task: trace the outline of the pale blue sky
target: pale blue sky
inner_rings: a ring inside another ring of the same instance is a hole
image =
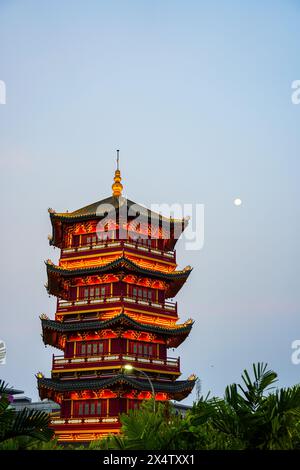
[[[291,364],[291,341],[300,338],[299,239],[299,149],[300,106],[291,103],[291,82],[300,78],[300,5],[298,1],[166,1],[74,1],[0,0],[0,77],[7,85],[7,105],[0,105],[1,226],[1,337],[7,344],[7,364],[0,367],[0,376],[32,397],[37,397],[34,373],[40,370],[49,376],[52,354],[59,352],[42,344],[39,315],[43,312],[54,318],[55,298],[49,299],[44,286],[46,279],[44,259],[57,260],[58,252],[48,246],[47,237],[50,230],[47,208],[51,206],[59,211],[72,210],[110,195],[116,147],[121,149],[121,165],[125,194],[140,203],[205,203],[205,246],[200,252],[185,251],[183,241],[178,244],[177,259],[181,266],[191,264],[195,269],[178,297],[181,321],[193,316],[196,322],[191,335],[179,349],[184,377],[194,372],[201,378],[203,390],[221,395],[227,383],[238,380],[241,370],[255,361],[267,361],[280,375],[280,385],[290,385],[299,381],[300,367]],[[237,209],[232,203],[235,196],[243,198],[243,206]]]

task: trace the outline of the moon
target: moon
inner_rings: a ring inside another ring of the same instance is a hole
[[[242,204],[242,200],[239,198],[235,198],[234,201],[234,205],[237,206],[241,206]]]

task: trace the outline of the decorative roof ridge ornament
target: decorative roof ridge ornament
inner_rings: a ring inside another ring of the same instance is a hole
[[[114,197],[118,197],[122,196],[122,194],[123,186],[121,182],[122,178],[121,177],[121,173],[119,167],[119,150],[117,150],[117,168],[115,171],[114,182],[112,186],[113,195]]]
[[[180,270],[184,272],[185,271],[191,271],[193,268],[189,265],[186,266],[182,269],[184,270]]]
[[[195,375],[194,373],[190,375],[187,379],[189,381],[196,381],[197,379],[196,373]]]
[[[50,318],[45,314],[43,313],[38,317],[42,320],[49,320]]]

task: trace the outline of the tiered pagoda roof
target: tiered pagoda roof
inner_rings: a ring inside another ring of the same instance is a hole
[[[165,297],[170,298],[175,296],[187,279],[193,269],[189,265],[182,270],[164,272],[143,267],[124,256],[122,256],[111,262],[102,265],[72,269],[68,268],[68,269],[55,265],[49,260],[45,262],[47,267],[48,283],[47,289],[50,294],[55,295],[60,295],[62,291],[62,284],[64,279],[76,276],[82,276],[101,273],[115,272],[116,271],[125,270],[128,272],[133,272],[153,278],[168,281],[169,285]]]
[[[95,320],[76,322],[60,322],[42,318],[41,321],[42,322],[43,338],[44,343],[55,347],[59,347],[58,335],[76,332],[86,332],[117,327],[128,328],[138,331],[143,331],[165,336],[167,341],[168,347],[178,347],[190,333],[193,325],[193,321],[189,320],[183,324],[180,324],[168,327],[164,327],[156,325],[146,324],[136,321],[129,316],[123,313],[104,321],[93,321]]]
[[[126,374],[120,373],[112,377],[100,379],[78,380],[66,380],[64,381],[46,378],[38,378],[38,385],[42,399],[48,397],[47,390],[55,392],[66,392],[86,390],[95,390],[104,389],[119,385],[128,386],[138,390],[147,391],[151,391],[151,386],[147,380],[135,378]],[[171,393],[175,400],[180,400],[186,397],[194,387],[196,378],[193,375],[193,378],[189,380],[170,382],[156,381],[152,381],[155,391],[160,392]]]
[[[141,401],[153,397],[154,401],[181,400],[189,395],[197,380],[194,374],[186,380],[177,380],[180,375],[180,358],[167,357],[168,348],[177,348],[190,333],[193,323],[190,319],[178,325],[177,303],[166,300],[174,297],[185,283],[192,270],[190,265],[181,270],[177,268],[174,246],[188,223],[188,218],[176,219],[166,217],[122,196],[121,174],[117,163],[111,196],[71,212],[58,213],[49,208],[52,231],[49,243],[61,249],[60,259],[57,265],[50,260],[46,261],[48,293],[57,297],[56,320],[51,320],[45,315],[41,316],[43,342],[62,350],[64,355],[53,356],[51,378],[45,378],[41,372],[37,374],[39,394],[42,399],[50,398],[61,404],[60,417],[51,421],[58,441],[87,441],[100,438],[107,433],[120,433],[120,414],[140,406]]]
[[[110,216],[110,211],[117,220],[121,211],[124,211],[128,220],[133,219],[138,216],[153,223],[157,223],[163,227],[166,226],[171,232],[176,234],[175,238],[170,238],[169,248],[172,249],[175,245],[177,240],[188,224],[189,218],[187,217],[180,219],[168,218],[126,198],[121,196],[112,196],[93,203],[72,212],[68,212],[58,213],[52,209],[49,209],[51,223],[53,232],[50,240],[50,244],[58,247],[62,247],[62,228],[63,224],[68,224],[85,221],[93,219],[100,220]]]

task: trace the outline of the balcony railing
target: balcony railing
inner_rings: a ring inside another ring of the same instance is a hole
[[[142,305],[160,309],[163,310],[168,310],[173,312],[177,312],[177,302],[172,302],[168,301],[162,302],[156,302],[141,298],[136,297],[122,296],[110,296],[108,297],[104,297],[85,299],[70,300],[58,299],[58,307],[59,309],[67,307],[81,306],[88,305],[93,305],[107,303],[114,303],[125,302],[129,303]]]
[[[106,241],[101,241],[90,243],[76,247],[68,248],[64,248],[62,251],[62,255],[81,252],[82,251],[103,249],[104,248],[115,248],[119,247],[126,248],[137,249],[141,251],[147,252],[161,256],[170,259],[174,261],[175,259],[175,251],[165,251],[160,249],[145,245],[139,242],[130,241],[126,240],[108,240]]]
[[[69,418],[63,418],[57,417],[51,419],[50,421],[51,425],[56,425],[54,426],[60,425],[71,424],[69,425],[75,424],[73,425],[82,424],[97,424],[104,423],[102,424],[108,423],[106,424],[113,423],[119,423],[119,418],[117,417],[112,417],[109,416],[105,417],[89,417],[83,418],[79,417]]]
[[[104,355],[87,356],[81,357],[79,356],[70,358],[66,358],[63,356],[53,356],[53,370],[67,370],[77,365],[80,365],[80,367],[101,366],[119,363],[132,363],[136,368],[148,366],[157,368],[160,366],[179,372],[180,368],[180,358],[170,358],[162,359],[129,354],[102,354]]]

